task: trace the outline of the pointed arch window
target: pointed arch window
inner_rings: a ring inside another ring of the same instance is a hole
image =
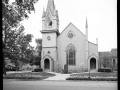
[[[67,64],[70,65],[75,65],[75,49],[73,45],[71,43],[69,46],[68,44],[66,55],[67,53],[66,57],[67,55]]]

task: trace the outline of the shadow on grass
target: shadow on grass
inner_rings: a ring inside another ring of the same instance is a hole
[[[43,77],[39,79],[15,79],[18,81],[39,81],[43,80],[47,78],[50,78],[48,77]]]

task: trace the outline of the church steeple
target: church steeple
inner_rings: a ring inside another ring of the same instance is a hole
[[[58,11],[55,9],[54,0],[48,0],[46,11],[45,11],[43,7],[42,20],[42,32],[46,31],[45,32],[47,31],[48,32],[57,32],[55,33],[59,34],[59,22]]]
[[[47,9],[51,9],[49,10],[53,13],[51,14],[55,14],[55,9],[54,0],[48,0]]]

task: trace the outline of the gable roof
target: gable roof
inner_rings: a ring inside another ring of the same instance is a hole
[[[65,29],[61,32],[59,36],[63,33],[66,29],[67,28],[71,25],[77,29],[80,33],[82,33],[82,35],[86,37],[76,26],[72,23],[70,22]]]
[[[110,56],[110,52],[99,52],[99,58],[102,59],[107,57],[108,59]]]
[[[112,57],[117,57],[117,49],[112,49],[111,52]]]
[[[98,45],[89,41],[88,42],[94,45]]]

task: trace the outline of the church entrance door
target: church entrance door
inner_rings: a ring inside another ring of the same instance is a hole
[[[45,71],[50,70],[50,61],[47,57],[44,61],[44,69],[47,70]]]
[[[96,71],[96,59],[95,58],[91,58],[90,61],[90,71]]]

